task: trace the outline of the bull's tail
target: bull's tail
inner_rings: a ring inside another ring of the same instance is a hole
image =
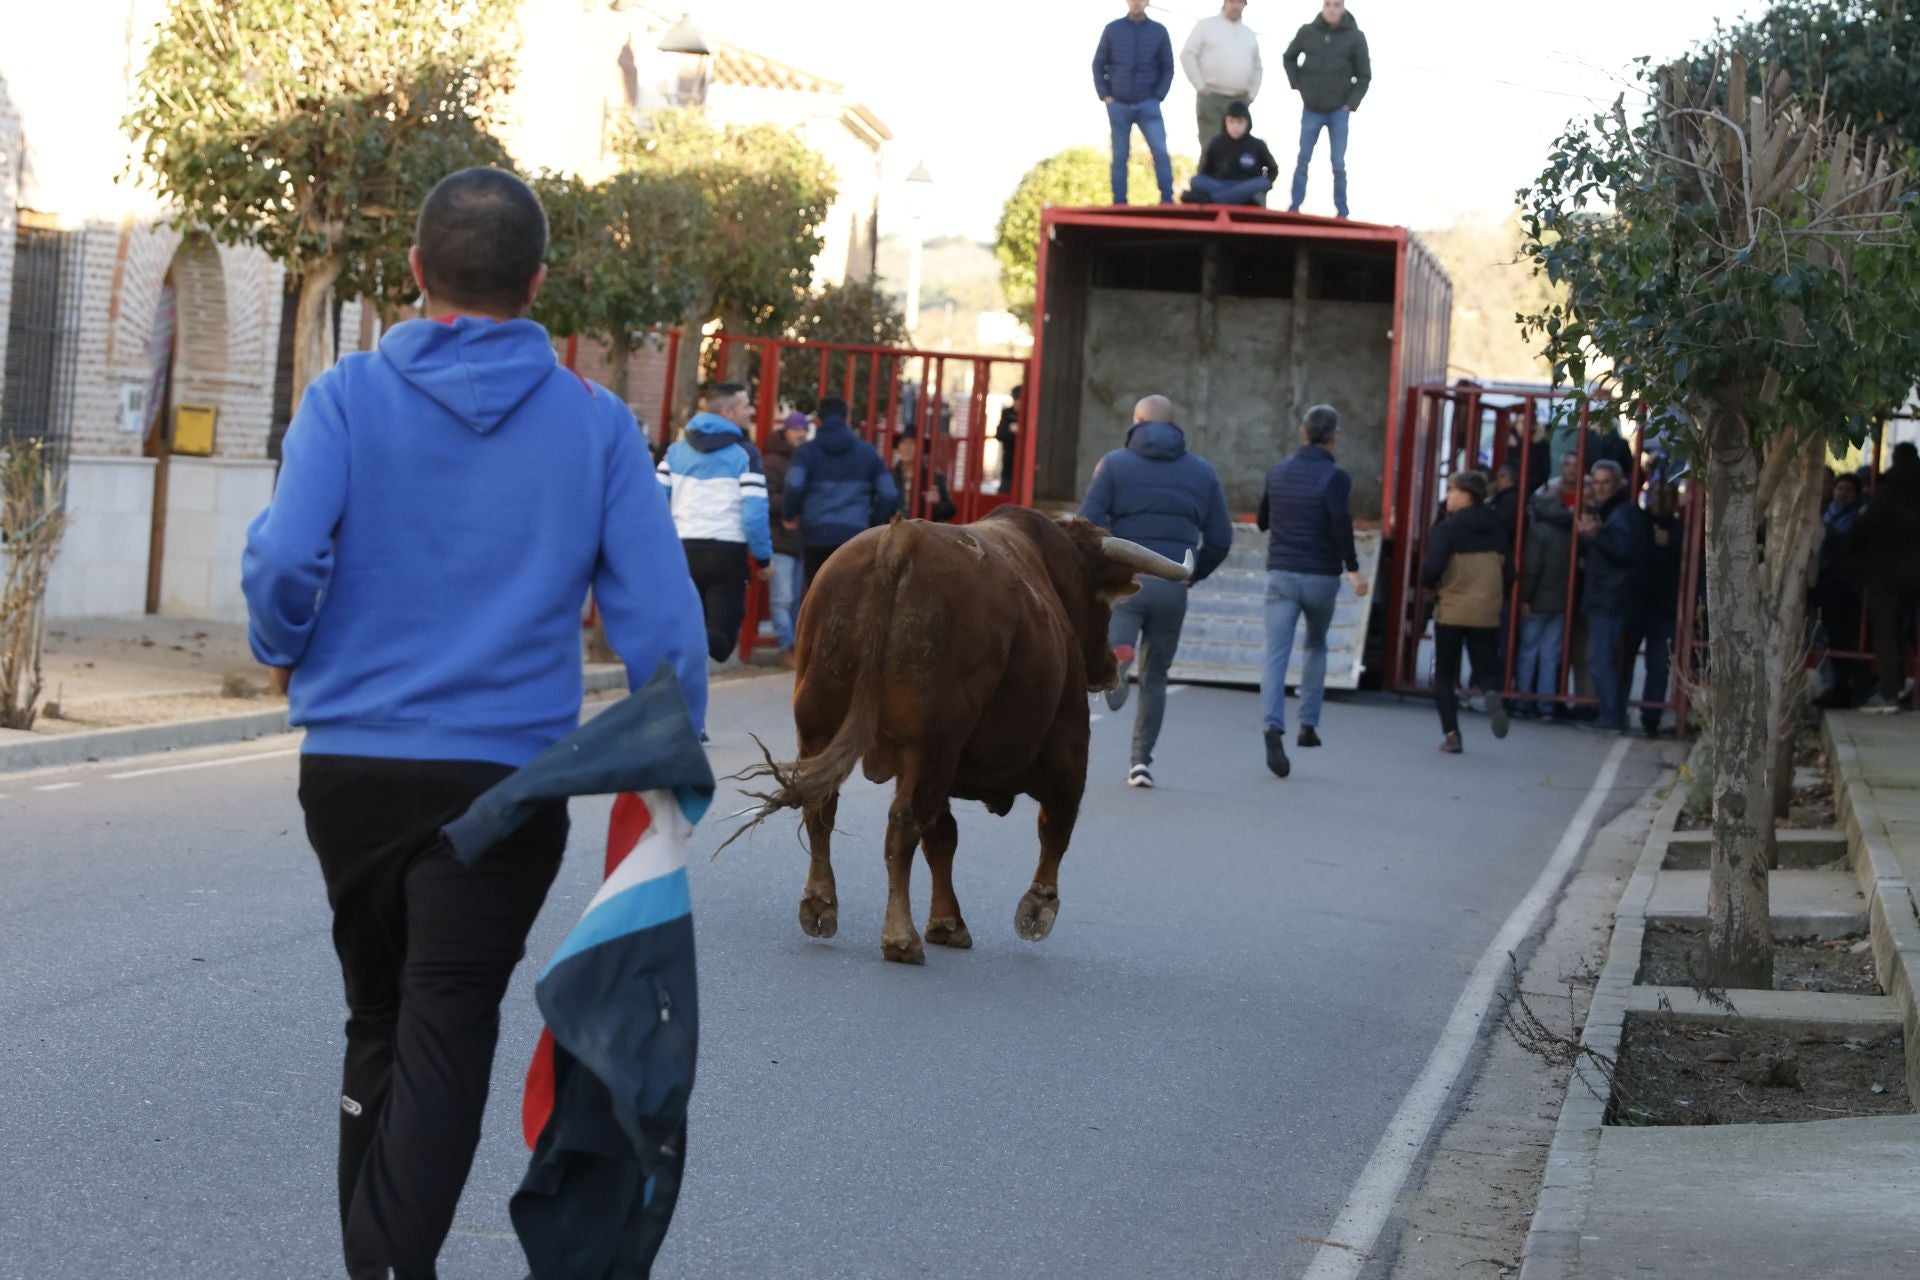
[[[852,695],[841,724],[824,750],[800,761],[779,762],[756,735],[755,740],[764,761],[731,778],[746,783],[770,778],[774,785],[771,791],[745,791],[746,797],[760,803],[714,855],[780,811],[818,809],[830,801],[874,744],[877,735],[884,678],[883,672],[896,592],[907,561],[913,529],[897,516],[880,540],[873,572],[854,630],[858,638],[858,663]]]

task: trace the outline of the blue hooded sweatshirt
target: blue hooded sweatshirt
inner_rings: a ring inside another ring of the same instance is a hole
[[[783,513],[787,519],[799,518],[803,543],[809,547],[838,547],[870,527],[888,521],[898,505],[899,492],[884,461],[871,445],[857,437],[843,418],[830,417],[822,421],[814,437],[797,450],[785,484]]]
[[[1178,561],[1190,550],[1197,551],[1193,582],[1204,580],[1224,561],[1232,547],[1233,533],[1223,490],[1213,465],[1187,451],[1183,430],[1171,423],[1143,422],[1131,427],[1125,448],[1109,452],[1098,465],[1078,514],[1114,534]]]
[[[287,435],[276,495],[249,530],[242,568],[253,653],[268,666],[291,668],[290,720],[307,729],[306,752],[388,758],[481,760],[518,767],[573,730],[582,700],[581,609],[591,586],[610,642],[626,663],[631,688],[641,688],[662,661],[673,667],[696,724],[705,723],[707,647],[703,617],[680,543],[632,415],[615,397],[558,365],[547,333],[532,321],[461,317],[449,323],[416,319],[389,330],[376,352],[350,355],[309,385]]]
[[[688,423],[685,439],[672,445],[655,470],[669,500],[678,535],[684,540],[746,543],[753,560],[763,566],[771,562],[773,551],[763,459],[738,425],[714,413],[699,413]]]

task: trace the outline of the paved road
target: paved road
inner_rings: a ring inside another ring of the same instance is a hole
[[[1286,784],[1264,773],[1253,694],[1194,688],[1173,700],[1151,794],[1123,788],[1129,715],[1097,724],[1088,803],[1062,877],[1064,910],[1052,938],[1037,947],[1015,939],[1010,920],[1037,854],[1030,803],[1003,820],[965,810],[955,879],[977,944],[970,954],[934,948],[921,970],[881,962],[883,795],[862,782],[841,806],[839,938],[807,940],[794,920],[805,860],[789,829],[766,829],[709,863],[726,824],[709,820],[693,877],[702,962],[703,1050],[687,1192],[660,1273],[676,1277],[1297,1277],[1340,1205],[1437,1039],[1467,974],[1547,860],[1611,744],[1604,738],[1521,724],[1503,745],[1470,720],[1468,756],[1438,757],[1431,709],[1374,698],[1329,704],[1324,751],[1305,753]],[[308,1277],[338,1274],[330,1174],[342,1010],[319,877],[301,836],[291,738],[239,749],[0,779],[0,1205],[0,1277]],[[527,965],[509,999],[489,1128],[444,1263],[449,1278],[515,1280],[524,1274],[505,1209],[526,1158],[517,1138],[518,1079],[538,1030]],[[766,678],[715,689],[715,763],[727,773],[749,762],[749,732],[790,745],[786,681]],[[549,954],[594,883],[607,805],[579,802],[572,854],[530,951]],[[1651,779],[1655,754],[1639,748],[1621,773],[1614,808]]]

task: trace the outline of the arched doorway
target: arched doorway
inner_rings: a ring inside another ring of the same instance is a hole
[[[176,506],[172,465],[182,406],[218,409],[227,368],[228,325],[225,279],[216,246],[202,231],[185,237],[168,267],[156,305],[147,347],[149,416],[143,446],[143,454],[156,460],[145,610],[150,614],[160,613],[166,598],[165,568],[169,516]]]

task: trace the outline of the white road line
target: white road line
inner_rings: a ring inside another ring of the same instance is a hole
[[[116,773],[107,775],[109,780],[123,780],[242,764],[258,761],[283,758],[299,754],[299,748],[291,748],[277,751],[254,753],[222,759],[166,766]]]
[[[82,784],[77,782],[67,782],[37,786],[33,789],[38,792],[55,792],[78,788]]]
[[[1321,1245],[1303,1280],[1354,1280],[1367,1262],[1405,1182],[1478,1039],[1481,1027],[1508,967],[1508,953],[1517,948],[1557,896],[1587,838],[1631,744],[1624,739],[1615,744],[1551,858],[1524,899],[1513,910],[1476,965],[1422,1071],[1391,1120],[1325,1240],[1338,1247]]]

